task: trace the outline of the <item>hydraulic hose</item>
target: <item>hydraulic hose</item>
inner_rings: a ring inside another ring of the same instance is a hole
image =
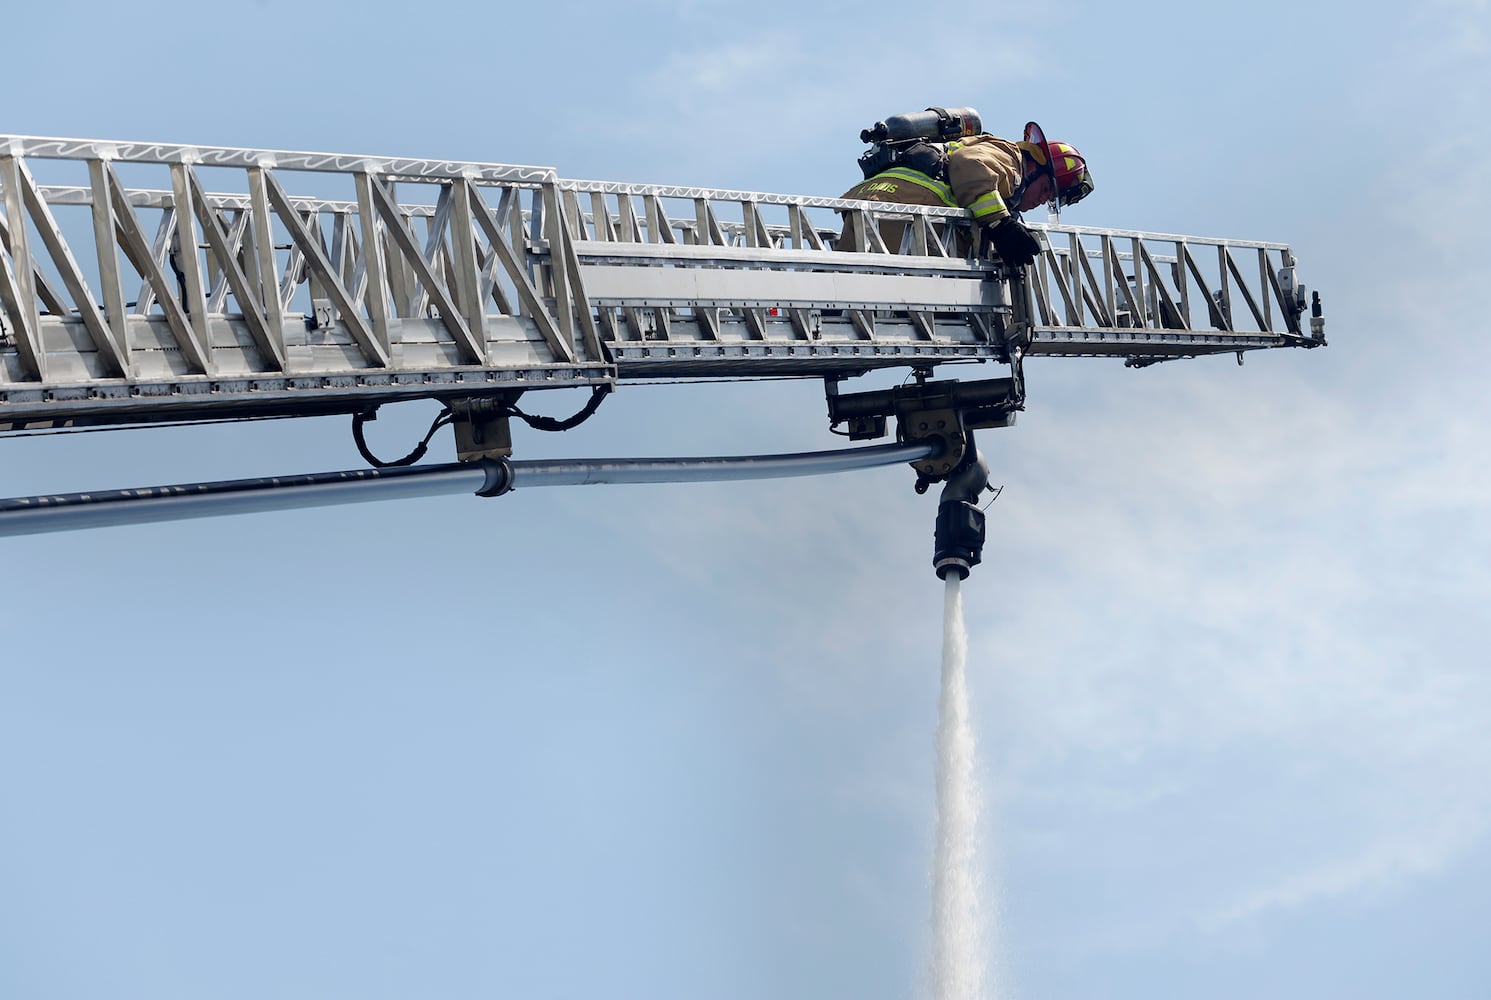
[[[495,497],[512,489],[569,485],[716,482],[821,475],[916,461],[929,456],[934,446],[926,444],[895,445],[795,454],[727,457],[541,460],[512,462],[500,460],[337,472],[0,499],[0,536],[18,535],[355,503],[465,493]]]

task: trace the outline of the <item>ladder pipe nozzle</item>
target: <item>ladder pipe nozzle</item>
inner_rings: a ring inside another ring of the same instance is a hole
[[[933,570],[940,579],[946,580],[950,574],[955,574],[959,580],[966,579],[974,565],[979,564],[985,540],[985,516],[975,502],[988,486],[989,472],[987,462],[975,446],[968,460],[948,478],[940,497],[934,532]]]

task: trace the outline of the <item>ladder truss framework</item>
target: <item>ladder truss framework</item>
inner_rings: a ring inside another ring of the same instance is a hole
[[[1123,357],[1133,363],[1324,342],[1300,329],[1305,296],[1287,245],[1040,225],[1047,244],[1034,266],[1015,273],[972,254],[965,211],[729,191],[566,180],[550,168],[0,135],[0,428],[344,412],[409,397],[478,398],[541,388],[603,385],[630,377],[848,376],[876,368],[1038,356]]]

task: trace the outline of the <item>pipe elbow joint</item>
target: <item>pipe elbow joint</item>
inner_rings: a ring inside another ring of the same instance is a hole
[[[948,476],[940,496],[941,504],[958,501],[975,503],[989,485],[989,467],[981,452],[975,446],[962,464]]]

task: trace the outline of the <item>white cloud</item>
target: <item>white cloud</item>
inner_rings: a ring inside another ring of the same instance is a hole
[[[1295,872],[1239,898],[1201,921],[1208,930],[1227,932],[1230,924],[1266,917],[1273,911],[1291,909],[1367,890],[1391,888],[1402,881],[1441,872],[1450,861],[1480,841],[1489,829],[1482,801],[1476,811],[1462,809],[1426,817],[1414,816],[1402,830],[1395,830],[1345,856]]]

